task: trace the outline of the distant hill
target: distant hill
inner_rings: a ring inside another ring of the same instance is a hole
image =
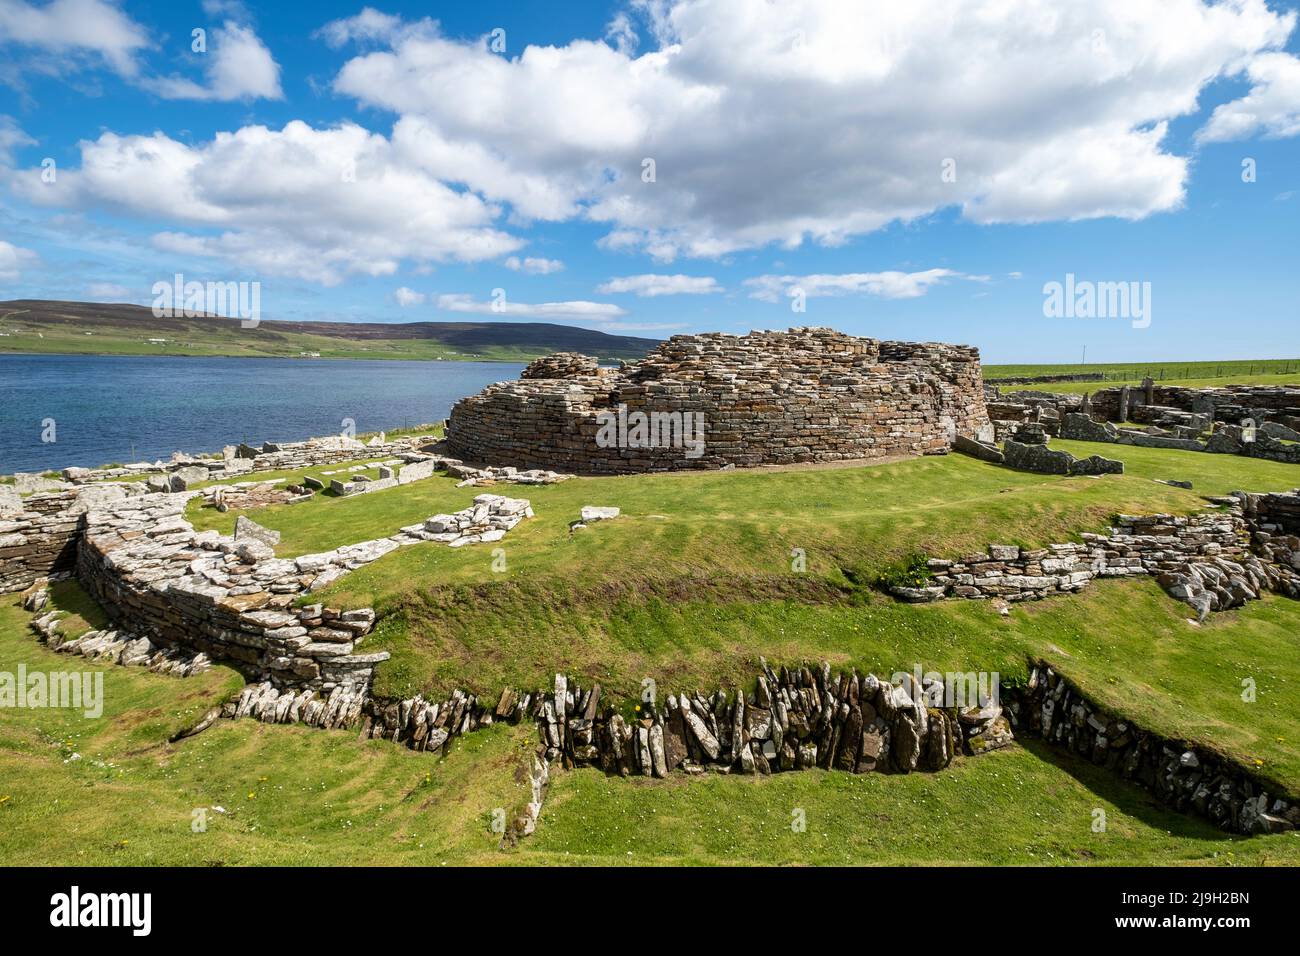
[[[215,316],[159,318],[144,306],[39,300],[0,301],[0,352],[275,357],[319,356],[325,358],[414,359],[525,361],[555,351],[577,351],[605,361],[640,359],[659,342],[655,339],[613,335],[589,329],[547,323],[479,322],[345,323],[262,320],[255,329],[241,329],[239,320]]]

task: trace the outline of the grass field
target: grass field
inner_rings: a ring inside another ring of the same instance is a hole
[[[0,338],[0,352],[114,355],[153,355],[201,357],[298,358],[307,352],[317,352],[320,359],[373,359],[526,362],[549,351],[511,346],[486,346],[470,352],[457,350],[437,339],[370,339],[353,341],[332,336],[313,335],[308,333],[275,333],[261,335],[251,332],[221,330],[153,343],[134,330],[84,332],[80,330],[20,330]]]
[[[1003,385],[1003,391],[1009,391],[1019,387],[1075,394],[1126,384],[1136,385],[1149,376],[1158,383],[1193,388],[1234,385],[1300,386],[1300,359],[1260,359],[1218,361],[1032,365],[983,365],[985,380],[1056,375],[1103,374],[1105,380],[1098,382],[1062,382],[1019,386]]]

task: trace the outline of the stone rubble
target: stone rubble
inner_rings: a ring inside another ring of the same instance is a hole
[[[1124,473],[1123,462],[1095,455],[1085,459],[1079,459],[1067,451],[1050,449],[1045,441],[1026,444],[1008,438],[1003,444],[1004,463],[1009,467],[1018,470],[1046,474],[1057,474],[1067,476],[1089,476]]]
[[[549,763],[542,754],[531,753],[523,770],[529,787],[529,800],[515,817],[510,820],[502,840],[502,846],[506,848],[516,846],[519,840],[532,834],[535,830],[540,814],[549,780]]]
[[[579,353],[567,352],[557,352],[537,359],[528,364],[521,373],[521,379],[563,379],[585,377],[594,377],[611,374],[615,370],[601,368],[596,358]]]
[[[520,470],[512,466],[476,468],[454,459],[448,459],[446,470],[450,476],[462,479],[456,487],[463,487],[494,484],[500,482],[530,485],[544,485],[557,483],[567,480],[574,476],[538,468],[534,469]]]
[[[91,659],[127,666],[139,666],[156,673],[185,677],[210,669],[211,661],[202,653],[191,653],[179,647],[158,647],[146,637],[112,629],[92,630],[73,638],[66,637],[61,630],[62,612],[50,611],[36,617],[30,625],[42,642],[56,652],[76,654]],[[23,602],[26,609],[39,613],[48,604],[48,591],[39,584]]]
[[[534,516],[530,501],[489,494],[482,494],[475,497],[471,507],[455,513],[434,515],[421,524],[405,527],[392,539],[400,544],[430,541],[445,543],[454,548],[474,543],[488,543],[498,541],[521,521]]]
[[[1270,576],[1269,589],[1294,599],[1300,599],[1300,489],[1286,494],[1239,494],[1235,497],[1240,501],[1251,530],[1252,549],[1265,562],[1264,567]]]

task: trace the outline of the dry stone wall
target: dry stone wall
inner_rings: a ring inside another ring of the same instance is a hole
[[[263,530],[248,521],[232,536],[196,531],[183,515],[187,501],[199,492],[139,496],[85,513],[77,560],[77,577],[122,629],[162,647],[174,647],[233,664],[252,679],[268,681],[276,688],[366,694],[376,665],[388,657],[387,652],[361,653],[356,647],[373,626],[376,614],[369,608],[341,611],[318,603],[297,607],[298,598],[402,546],[430,540],[454,546],[498,539],[532,513],[529,501],[481,494],[471,508],[404,528],[390,537],[343,546],[332,551],[278,559]]]
[[[290,704],[269,684],[252,686],[226,708],[228,716],[247,716],[270,722],[306,722],[321,726],[360,726],[365,736],[391,740],[421,751],[442,749],[453,737],[499,722],[533,721],[538,725],[544,760],[570,766],[598,766],[610,774],[664,777],[673,772],[700,773],[707,770],[753,774],[817,768],[859,772],[941,771],[960,753],[981,754],[1012,742],[1011,729],[995,698],[966,708],[942,705],[945,685],[927,677],[920,683],[905,673],[895,684],[855,673],[833,674],[825,661],[820,666],[773,670],[764,663],[752,692],[676,693],[657,703],[643,703],[627,716],[606,697],[598,683],[585,688],[558,674],[553,687],[529,692],[507,689],[487,700],[458,690],[445,700],[431,701],[420,697],[387,702],[335,694],[333,706],[310,710],[311,696],[299,693]]]
[[[1008,437],[1025,421],[1040,424],[1049,434],[1068,439],[1235,455],[1300,464],[1300,387],[1232,386],[1200,389],[1158,385],[1149,379],[1140,386],[1121,386],[1082,396],[1023,390],[1002,395],[997,388],[986,389],[987,406],[999,441]]]
[[[640,361],[616,370],[596,370],[571,356],[554,356],[534,362],[519,381],[498,383],[456,404],[448,421],[447,440],[451,453],[471,462],[592,474],[832,461],[948,452],[957,434],[974,436],[987,423],[978,350],[965,346],[887,342],[850,336],[828,329],[793,329],[787,332],[754,332],[744,336],[715,334],[673,336]],[[687,439],[698,422],[703,445],[694,450]],[[639,414],[651,420],[648,431],[638,436],[635,430]],[[618,421],[616,441],[601,426]]]
[[[36,493],[26,497],[14,496],[0,499],[0,594],[25,590],[38,579],[70,574],[75,568],[77,545],[84,515],[91,509],[112,501],[122,501],[145,494],[146,489],[137,483],[112,483],[54,492]]]
[[[533,831],[551,766],[596,767],[611,775],[665,778],[674,773],[765,774],[816,768],[856,773],[941,772],[959,755],[977,756],[1008,745],[1016,735],[1041,737],[1052,746],[1064,748],[1151,792],[1175,811],[1199,816],[1230,832],[1250,834],[1282,832],[1300,826],[1300,805],[1295,797],[1265,782],[1239,763],[1203,748],[1158,736],[1098,707],[1043,662],[1031,662],[1029,680],[969,706],[947,706],[947,686],[928,676],[897,675],[896,683],[848,672],[833,675],[829,666],[772,669],[764,662],[752,692],[674,693],[661,703],[642,703],[629,715],[605,697],[599,684],[584,687],[557,673],[553,687],[527,692],[508,689],[487,699],[457,690],[444,700],[380,701],[337,689],[324,698],[308,691],[282,692],[269,683],[251,686],[224,707],[224,716],[360,730],[363,736],[392,741],[418,751],[444,752],[453,738],[497,723],[534,722],[540,741],[530,774],[530,804],[511,823],[513,839]]]
[[[1201,817],[1228,831],[1245,834],[1265,834],[1292,830],[1300,825],[1300,800],[1265,781],[1239,763],[1205,748],[1149,732],[1097,705],[1043,661],[1033,662],[1027,685],[1003,695],[1015,729],[1020,736],[1038,736],[1055,747],[1072,752],[1153,793],[1163,804],[1179,812]]]
[[[1194,515],[1117,516],[1108,534],[1082,534],[1083,543],[1052,544],[1043,549],[1024,549],[1014,545],[990,545],[986,552],[953,559],[931,558],[926,562],[932,578],[926,587],[891,587],[893,594],[908,601],[922,602],[948,598],[995,598],[1013,602],[1079,591],[1096,578],[1153,575],[1170,596],[1196,609],[1200,618],[1257,599],[1264,590],[1300,596],[1300,539],[1293,534],[1277,534],[1267,515],[1300,515],[1300,494],[1285,495],[1239,495],[1219,499],[1225,510]]]

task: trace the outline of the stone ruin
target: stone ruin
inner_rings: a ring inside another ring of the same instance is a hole
[[[613,474],[837,461],[949,452],[957,435],[974,436],[988,426],[978,349],[967,346],[878,341],[818,327],[736,336],[718,333],[673,336],[639,362],[604,370],[588,357],[563,352],[532,362],[517,381],[497,383],[456,404],[447,423],[449,452],[467,461],[588,474]]]
[[[1300,599],[1300,492],[1282,494],[1252,494],[1241,492],[1208,500],[1222,509],[1191,515],[1117,515],[1107,534],[1082,533],[1082,543],[1055,543],[1039,550],[992,543],[985,552],[954,558],[928,558],[929,582],[919,587],[889,586],[895,596],[916,604],[945,598],[998,599],[1009,602],[1038,599],[1081,590],[1095,579],[1152,575],[1169,595],[1195,609],[1202,621],[1212,612],[1239,607],[1269,591]]]
[[[1300,464],[1300,387],[1231,385],[1210,389],[1158,384],[1148,377],[1140,386],[1121,386],[1101,389],[1087,396],[1029,390],[1002,393],[997,387],[986,386],[986,403],[998,441],[1013,436],[1025,423],[1038,424],[1049,434],[1063,439],[1236,455]]]

